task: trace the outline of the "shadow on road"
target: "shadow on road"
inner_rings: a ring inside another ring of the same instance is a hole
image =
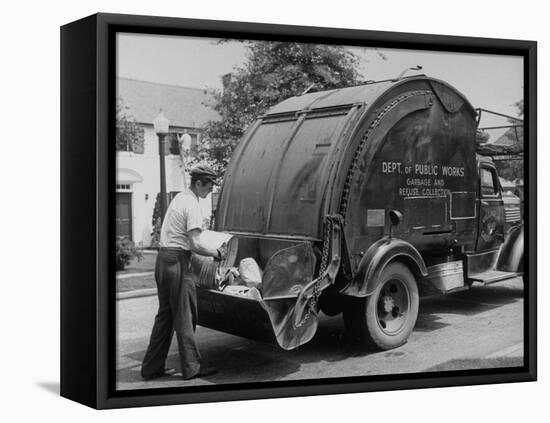
[[[124,354],[121,358],[131,364],[117,370],[117,383],[125,389],[137,389],[163,387],[179,387],[209,384],[224,384],[269,381],[275,381],[298,371],[301,364],[295,355],[280,354],[283,352],[277,345],[255,341],[203,328],[198,329],[213,334],[206,337],[202,336],[199,345],[202,358],[201,367],[206,368],[215,368],[218,372],[202,379],[194,379],[189,382],[176,377],[165,377],[153,381],[145,382],[141,379],[140,370],[142,360],[145,354],[145,350],[136,351]],[[166,368],[180,369],[179,358],[174,338],[171,351],[166,361]]]
[[[428,297],[421,299],[420,306],[420,313],[415,327],[415,331],[428,332],[440,329],[444,327],[448,326],[438,314],[450,314],[466,316],[471,316],[482,313],[509,304],[519,301],[523,299],[523,288],[507,286],[492,285],[488,286],[473,285],[469,290],[459,292],[451,294]]]
[[[135,387],[145,388],[172,386],[189,386],[205,384],[225,384],[283,380],[310,364],[338,362],[353,357],[365,357],[375,354],[384,354],[384,357],[397,357],[406,354],[397,350],[382,352],[371,347],[360,346],[347,336],[341,316],[329,317],[321,314],[318,331],[315,336],[309,343],[294,350],[284,352],[276,345],[240,338],[201,328],[207,335],[199,345],[203,359],[202,366],[218,368],[217,373],[202,380],[186,381],[170,378],[144,383],[139,374],[139,365],[119,369],[117,373],[118,381],[131,389]],[[415,331],[422,332],[431,332],[448,326],[443,315],[457,315],[470,316],[482,313],[523,299],[523,288],[513,285],[502,286],[492,285],[490,286],[474,286],[470,290],[442,296],[427,297],[421,300],[419,315]],[[179,368],[178,355],[173,349],[166,363],[167,367]],[[137,351],[123,356],[135,363],[140,363],[145,351]]]
[[[419,316],[414,330],[421,332],[430,332],[449,326],[439,314],[451,314],[467,316],[472,316],[478,314],[519,301],[523,300],[523,287],[500,285],[478,286],[474,285],[471,289],[451,294],[428,297],[421,299]],[[308,350],[322,355],[323,351],[335,361],[355,356],[366,356],[380,351],[374,348],[364,347],[359,346],[346,336],[345,328],[340,316],[322,319],[314,339],[304,346],[296,350],[301,354],[307,355]]]
[[[269,381],[276,381],[299,370],[301,363],[294,358],[287,360],[281,358],[281,350],[274,345],[250,342],[256,347],[249,346],[231,349],[217,348],[213,350],[207,346],[200,348],[203,359],[200,365],[204,368],[214,368],[218,370],[215,374],[199,379],[194,379],[189,382],[176,377],[166,377],[147,382],[142,381],[140,374],[140,365],[119,369],[117,373],[117,382],[122,385],[137,384],[129,389],[135,389],[174,386],[186,386],[206,384],[224,384]],[[178,354],[171,353],[167,359],[165,367],[179,369]],[[131,355],[136,356],[143,356],[145,351]]]
[[[518,301],[523,299],[523,288],[493,285],[487,286],[478,286],[474,285],[468,290],[446,295],[428,297],[421,299],[420,309],[423,314],[434,313],[440,313],[464,315],[470,316],[481,313],[505,305]]]

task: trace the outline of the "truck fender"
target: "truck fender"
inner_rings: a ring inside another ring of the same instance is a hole
[[[523,262],[524,244],[524,225],[520,225],[510,229],[506,236],[503,244],[500,249],[496,267],[497,270],[511,272],[522,272],[523,270],[522,266]]]
[[[385,266],[390,262],[397,259],[403,261],[409,268],[419,281],[428,274],[426,266],[423,259],[417,249],[409,243],[401,239],[385,237],[379,240],[372,245],[363,256],[359,264],[357,273],[352,282],[345,287],[340,293],[356,297],[365,297],[369,295],[376,289],[380,275]]]

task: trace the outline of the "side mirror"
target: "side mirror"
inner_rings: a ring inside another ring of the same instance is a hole
[[[390,229],[389,238],[391,239],[392,237],[393,227],[399,225],[403,219],[403,217],[402,213],[397,210],[392,210],[389,212],[390,224],[391,222]]]

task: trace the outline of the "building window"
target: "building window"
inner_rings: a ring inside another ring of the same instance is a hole
[[[167,135],[167,140],[166,142],[167,148],[166,154],[180,155],[180,150],[179,137],[183,136],[184,132],[172,132]],[[198,134],[194,133],[188,133],[191,138],[191,150],[195,150],[197,146],[198,138]]]
[[[131,185],[129,184],[116,184],[116,191],[121,192],[126,192],[131,191]]]
[[[167,136],[167,146],[168,154],[179,155],[179,145],[178,140],[177,133],[169,133]]]

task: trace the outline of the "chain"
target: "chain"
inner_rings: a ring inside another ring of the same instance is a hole
[[[304,325],[307,321],[312,313],[316,311],[318,299],[320,295],[320,287],[322,279],[325,277],[325,273],[328,266],[329,252],[333,229],[333,224],[332,217],[328,216],[325,227],[325,234],[323,244],[321,264],[318,277],[313,282],[313,290],[311,298],[308,304],[308,310],[300,322],[294,325],[295,330],[296,329]]]
[[[351,185],[354,175],[358,168],[359,159],[368,140],[371,134],[381,121],[383,117],[399,103],[413,96],[426,94],[429,91],[415,91],[400,96],[395,99],[380,112],[369,126],[366,132],[362,138],[355,152],[351,162],[350,167],[346,176],[342,198],[340,204],[340,209],[339,213],[345,220],[346,216],[347,208],[349,201],[349,196],[351,189]]]

